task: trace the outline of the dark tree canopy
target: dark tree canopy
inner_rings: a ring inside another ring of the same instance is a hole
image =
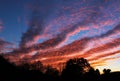
[[[105,74],[109,74],[111,71],[111,69],[104,69],[103,72]]]
[[[70,60],[66,62],[66,68],[76,68],[74,67],[79,68],[80,72],[84,73],[85,72],[89,71],[89,70],[91,67],[87,60],[83,58],[73,58],[75,59],[70,59]]]
[[[75,59],[71,59],[66,62],[66,66],[64,70],[63,68],[62,75],[62,77],[66,79],[67,80],[72,80],[73,78],[77,80],[81,79],[82,77],[83,79],[83,75],[91,69],[91,67],[87,60],[83,58],[73,58]]]

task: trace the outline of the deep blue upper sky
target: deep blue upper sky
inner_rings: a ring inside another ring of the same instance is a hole
[[[21,33],[26,30],[25,17],[25,11],[26,13],[25,5],[31,0],[0,0],[0,20],[1,20],[3,24],[3,28],[1,32],[0,33],[0,37],[10,42],[18,43],[20,40],[21,35],[22,35]]]

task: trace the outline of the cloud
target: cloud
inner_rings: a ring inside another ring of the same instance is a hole
[[[14,44],[6,41],[0,38],[0,53],[3,53],[11,49],[10,48],[9,46],[13,46]]]
[[[33,45],[35,41],[38,40],[39,37],[38,37],[42,32],[43,34],[44,27],[42,26],[43,24],[43,20],[40,16],[39,14],[40,14],[39,6],[37,5],[35,6],[34,7],[32,13],[32,17],[30,23],[29,21],[29,26],[26,32],[24,33],[23,33],[20,44],[20,47],[26,47],[30,44],[32,43]]]
[[[28,26],[29,24],[28,28],[26,32],[22,34],[21,40],[19,46],[25,48],[23,47],[28,47],[33,45],[37,43],[37,42],[40,38],[45,36],[46,35],[43,36],[43,34],[46,28],[46,27],[43,25],[47,23],[44,23],[44,22],[46,18],[50,13],[50,10],[53,9],[54,9],[54,5],[55,5],[53,1],[48,1],[48,3],[44,2],[46,1],[39,2],[41,1],[37,0],[35,1],[31,4],[29,6],[31,10],[29,11],[31,11],[31,15],[30,18],[31,18],[29,23]]]
[[[117,34],[119,30],[117,29],[119,29],[119,25],[116,26],[112,29],[107,32],[106,33],[99,36],[91,37],[87,37],[80,40],[77,40],[73,42],[70,44],[64,46],[55,50],[55,49],[50,51],[40,52],[37,54],[33,56],[31,56],[31,60],[46,58],[49,58],[54,56],[55,57],[51,59],[53,59],[58,56],[59,56],[63,58],[69,58],[79,56],[79,57],[86,56],[84,57],[89,57],[94,54],[106,51],[106,50],[110,49],[119,45],[119,39],[113,39],[115,38],[109,39],[109,36],[113,36],[113,34]],[[23,54],[29,54],[34,51],[39,51],[45,49],[53,48],[54,47],[60,43],[61,43],[61,41],[65,40],[66,36],[66,34],[69,34],[67,33],[72,31],[68,30],[64,30],[67,32],[62,31],[64,32],[61,34],[60,34],[54,38],[48,40],[42,43],[38,44],[35,45],[27,48],[23,48],[17,49],[12,52],[11,51],[11,55],[15,54],[15,55],[19,56],[17,55],[24,56],[28,56]],[[111,42],[106,43],[102,43],[101,42],[104,42],[109,40],[111,40]],[[100,43],[101,43],[100,45],[99,43]]]
[[[102,48],[102,46],[98,47],[102,49],[97,50],[97,51],[93,49],[89,50],[93,53],[86,52],[88,53],[81,54],[78,52],[76,52],[76,49],[75,51],[73,46],[73,48],[74,52],[76,53],[72,53],[70,50],[70,52],[66,50],[67,51],[66,53],[63,49],[62,51],[60,50],[55,52],[44,53],[45,55],[37,55],[35,58],[35,56],[31,58],[33,60],[31,61],[40,60],[44,63],[47,64],[54,64],[52,65],[56,64],[63,63],[67,61],[68,59],[75,58],[75,57],[80,58],[82,57],[87,58],[92,65],[92,66],[96,65],[100,65],[98,66],[105,64],[103,65],[107,64],[105,62],[112,59],[113,58],[115,57],[113,56],[119,53],[120,53],[120,49],[119,51],[120,46],[119,41],[120,43],[120,39],[115,39],[115,40],[111,42],[104,45],[103,44],[103,48],[104,46],[106,47],[107,45],[107,49]],[[51,53],[52,53],[51,57],[50,55]],[[46,54],[50,54],[48,55],[46,55]],[[79,43],[78,45],[80,45]],[[68,49],[69,51],[69,48]],[[45,59],[42,59],[43,58]]]
[[[89,7],[85,8],[84,9],[83,11],[79,11],[79,9],[77,8],[74,9],[78,11],[76,12],[72,9],[69,15],[68,13],[68,16],[63,14],[59,16],[58,16],[52,20],[51,21],[49,25],[47,22],[43,22],[45,19],[42,18],[41,15],[46,16],[48,14],[44,15],[43,15],[41,9],[40,9],[43,5],[42,6],[39,4],[34,4],[33,8],[33,12],[31,20],[29,25],[30,25],[28,29],[22,36],[21,42],[20,43],[20,47],[27,47],[32,45],[36,43],[40,38],[42,35],[42,37],[46,35],[47,36],[51,35],[50,39],[51,38],[55,36],[60,36],[57,34],[60,34],[64,32],[68,32],[66,33],[65,34],[65,39],[69,38],[72,35],[73,35],[81,31],[82,28],[83,30],[82,26],[84,26],[84,27],[90,23],[94,23],[96,22],[92,20],[97,20],[98,17],[101,16],[101,12],[99,8],[100,4],[99,3],[95,3],[97,4],[95,5],[89,9]],[[66,11],[67,10],[63,10],[61,6],[64,6],[62,5],[56,7],[59,9],[57,10],[62,9],[65,13]],[[75,15],[76,13],[80,13],[76,15],[77,16],[72,17],[74,13]],[[53,6],[49,9],[50,10],[49,11],[53,9],[54,10]],[[73,21],[76,21],[77,19],[78,21],[77,24]],[[58,29],[53,28],[54,26],[58,27]],[[62,21],[65,21],[65,23],[60,22]],[[45,25],[44,27],[44,24],[48,24],[47,26]],[[75,33],[76,29],[78,31]],[[82,20],[78,20],[79,19],[84,19]],[[48,9],[46,10],[44,11],[46,12]],[[58,32],[60,33],[56,33],[56,31]],[[63,24],[65,25],[63,26],[62,24]],[[62,42],[64,40],[63,38]],[[86,14],[83,13],[88,13]],[[65,24],[68,23],[70,24]],[[54,5],[56,4],[52,4]],[[51,14],[50,12],[49,14]],[[71,32],[72,34],[70,34]],[[81,7],[80,8],[81,10]],[[85,16],[82,16],[83,15]],[[73,22],[75,23],[72,23]]]
[[[120,24],[118,24],[118,25],[113,28],[113,29],[102,35],[101,36],[101,37],[105,37],[116,34],[118,32],[119,34],[120,30]]]
[[[118,42],[119,43],[119,41],[118,41],[119,39],[114,40],[114,38],[109,38],[110,36],[113,36],[114,34],[118,34],[119,32],[118,31],[120,31],[119,28],[120,26],[119,25],[115,26],[114,28],[106,32],[106,33],[99,36],[95,36],[95,37],[83,38],[84,39],[78,40],[68,45],[64,46],[63,48],[60,48],[60,50],[63,50],[66,49],[67,50],[68,49],[70,52],[74,47],[76,47],[75,49],[77,49],[77,47],[80,48],[80,46],[85,48],[84,49],[87,49],[89,46],[91,49],[93,48],[94,51],[98,45],[99,46],[99,44],[100,42],[104,42],[107,41],[108,42],[108,45],[109,45],[109,43],[108,40],[111,40],[112,41],[112,43],[114,42],[114,43],[117,43]],[[97,47],[101,49],[107,49],[109,46],[108,46],[107,47],[103,45],[104,43],[103,44],[101,43],[100,45],[101,47]],[[90,47],[91,46],[90,43],[93,43],[93,47]],[[70,47],[72,47],[72,49],[69,49]],[[99,42],[97,45],[96,42]],[[107,45],[106,43],[105,45]],[[102,44],[102,46],[101,45]],[[79,46],[79,45],[81,45]],[[63,48],[65,48],[63,49]],[[67,32],[66,32],[67,33]],[[101,41],[102,40],[102,41]],[[112,40],[113,40],[113,41]],[[114,41],[115,41],[115,42]],[[79,44],[80,43],[80,44]],[[95,44],[94,44],[95,43]],[[96,45],[95,45],[96,44]],[[77,45],[78,45],[78,46]],[[114,46],[114,45],[113,45]],[[84,46],[85,46],[85,47]],[[89,49],[90,50],[90,49]],[[82,50],[81,50],[82,51]],[[87,52],[86,52],[87,53]],[[49,54],[48,55],[49,55]]]
[[[110,54],[105,55],[106,50],[108,54],[109,53],[111,52],[107,50],[109,50],[115,48],[116,51],[120,49],[118,49],[117,50],[117,45],[118,47],[119,48],[119,42],[120,42],[119,38],[115,39],[114,38],[110,41],[112,42],[105,43],[101,45],[97,45],[99,46],[95,45],[94,47],[94,44],[92,48],[90,44],[89,46],[89,42],[95,43],[93,42],[96,40],[102,40],[102,38],[104,42],[108,36],[108,40],[109,39],[108,35],[110,36],[114,34],[117,34],[118,32],[117,33],[118,29],[116,29],[120,26],[119,25],[113,28],[113,29],[108,31],[107,33],[106,31],[106,34],[102,34],[101,36],[97,36],[92,38],[86,38],[79,40],[76,41],[57,50],[48,52],[49,51],[41,53],[36,55],[32,57],[33,60],[38,59],[47,58],[44,60],[47,60],[52,59],[50,60],[57,58],[57,59],[60,58],[68,58],[79,57],[83,57],[87,58],[89,57],[93,57],[94,60],[94,56],[100,58],[98,57],[102,58],[103,55],[108,56],[110,56]],[[89,50],[85,52],[84,50],[88,48],[90,47],[90,49],[87,49]],[[111,33],[108,32],[112,31]],[[51,57],[55,56],[54,57],[54,58]]]

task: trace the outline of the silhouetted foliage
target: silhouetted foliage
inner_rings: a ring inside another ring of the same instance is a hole
[[[45,74],[46,74],[50,76],[54,76],[54,77],[58,76],[59,72],[58,70],[50,66],[47,66]]]
[[[85,73],[84,78],[85,81],[89,81],[87,80],[92,81],[99,81],[100,79],[100,74],[98,69],[95,70],[95,69],[91,67],[87,73]]]
[[[66,62],[66,66],[62,73],[62,77],[67,80],[72,80],[76,79],[77,80],[82,79],[84,74],[89,71],[91,67],[89,63],[88,63],[86,59],[82,58],[73,58],[75,59],[70,59],[70,60]]]
[[[46,80],[51,81],[52,80],[56,80],[54,81],[58,80],[59,76],[58,78],[59,74],[59,71],[56,69],[48,65],[46,68],[46,69],[45,73],[44,73],[47,78],[46,79]]]
[[[61,76],[58,70],[50,66],[43,66],[43,65],[40,61],[32,63],[33,64],[28,64],[26,63],[19,67],[15,66],[15,65],[8,62],[8,60],[4,59],[1,55],[0,57],[0,81],[120,81],[120,72],[111,72],[111,70],[109,69],[105,69],[103,70],[104,74],[100,75],[100,73],[98,69],[95,70],[95,69],[91,67],[87,60],[83,58],[79,58],[71,59],[70,60],[66,62],[66,66],[63,70],[61,74]]]
[[[110,74],[111,70],[109,69],[104,69],[103,72],[105,74]]]

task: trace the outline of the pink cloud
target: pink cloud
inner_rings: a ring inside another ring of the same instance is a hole
[[[0,38],[0,53],[3,53],[7,51],[12,49],[13,50],[13,48],[11,48],[11,46],[15,45],[14,44],[4,40]],[[9,47],[9,46],[10,46],[10,47]]]

